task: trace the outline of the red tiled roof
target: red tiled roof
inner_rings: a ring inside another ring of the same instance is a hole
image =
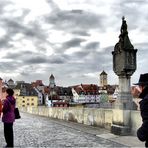
[[[80,84],[82,85],[77,85],[73,87],[77,93],[83,92],[86,93],[94,92],[98,92],[99,88],[97,85],[93,84]]]
[[[32,83],[32,87],[43,86],[44,86],[42,82],[42,80],[36,80],[36,82],[32,82],[31,85]]]

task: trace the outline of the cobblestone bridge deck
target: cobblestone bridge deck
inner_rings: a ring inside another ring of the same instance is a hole
[[[135,140],[135,137],[125,137],[121,137],[113,135],[106,130],[101,128],[92,127],[76,123],[68,122],[60,120],[52,119],[45,117],[38,116],[25,113],[21,113],[22,118],[18,120],[14,123],[14,139],[15,147],[125,147],[138,146],[142,146],[142,144]],[[1,121],[0,123],[0,145],[1,147],[5,146],[5,141],[3,135],[3,125]]]

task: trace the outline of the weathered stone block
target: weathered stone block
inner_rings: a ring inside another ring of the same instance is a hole
[[[131,130],[130,131],[130,127],[126,126],[122,126],[113,124],[111,127],[111,132],[116,135],[123,135],[121,136],[129,135]]]

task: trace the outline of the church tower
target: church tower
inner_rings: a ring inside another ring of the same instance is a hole
[[[49,86],[50,88],[54,88],[56,86],[55,83],[55,79],[52,73],[51,76],[49,78]]]
[[[100,86],[106,86],[107,84],[107,73],[103,70],[101,74],[100,75]]]

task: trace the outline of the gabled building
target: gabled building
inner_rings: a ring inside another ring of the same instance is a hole
[[[71,86],[73,95],[73,102],[76,103],[96,103],[100,101],[99,94],[99,87],[97,85],[93,84],[79,84],[81,85]]]
[[[34,88],[32,88],[31,84],[27,83],[19,83],[15,88],[15,90],[20,90],[19,94],[16,95],[16,103],[18,107],[23,107],[32,106],[36,106],[34,107],[38,106],[38,95]]]

